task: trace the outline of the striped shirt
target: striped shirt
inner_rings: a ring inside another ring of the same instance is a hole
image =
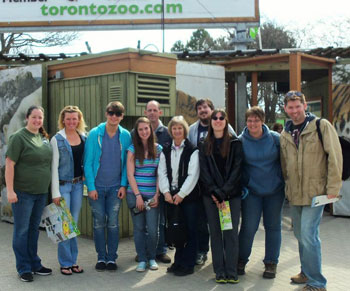
[[[156,146],[157,155],[155,160],[151,159],[144,159],[142,166],[137,158],[135,161],[135,171],[134,175],[140,194],[145,197],[150,198],[154,196],[156,192],[157,174],[157,170],[159,162],[160,155],[162,151],[162,146],[158,144]],[[135,154],[135,149],[133,144],[131,144],[128,149],[131,153]],[[127,191],[129,194],[134,194],[129,184]]]

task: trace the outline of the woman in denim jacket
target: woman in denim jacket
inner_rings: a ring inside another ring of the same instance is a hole
[[[68,208],[69,208],[73,217],[77,223],[82,203],[83,191],[83,158],[85,139],[85,123],[82,112],[77,106],[65,106],[59,115],[58,124],[60,131],[52,138],[51,143],[53,150],[52,173],[52,182],[51,187],[53,202],[60,206],[60,199],[64,198]],[[77,239],[73,238],[59,243],[58,247],[58,258],[61,268],[62,275],[72,275],[72,273],[82,273],[83,269],[79,267],[76,263],[78,252]]]

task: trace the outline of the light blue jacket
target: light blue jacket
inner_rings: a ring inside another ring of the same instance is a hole
[[[106,123],[102,123],[91,130],[86,141],[84,155],[84,166],[85,182],[87,186],[89,192],[95,190],[96,190],[95,183],[95,179],[97,175],[100,164],[100,160],[102,152],[102,143],[103,137],[105,133]],[[127,150],[131,142],[131,137],[129,131],[125,129],[119,125],[118,128],[119,134],[119,138],[121,149],[121,187],[127,187],[128,183],[127,178],[127,171],[126,166],[127,154]]]

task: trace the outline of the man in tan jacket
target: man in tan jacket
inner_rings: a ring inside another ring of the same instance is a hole
[[[302,284],[306,283],[302,290],[322,291],[326,290],[327,279],[321,273],[321,246],[319,236],[319,227],[323,212],[324,206],[311,207],[313,197],[320,195],[327,195],[329,199],[336,197],[339,193],[341,187],[342,161],[342,154],[337,134],[331,123],[323,118],[320,123],[323,145],[318,135],[316,123],[316,118],[313,114],[305,112],[307,107],[304,94],[297,91],[291,91],[286,94],[284,101],[284,107],[285,111],[291,119],[286,124],[280,138],[282,171],[285,179],[285,192],[290,203],[294,233],[299,245],[299,254],[301,265],[301,272],[291,278],[293,283]]]

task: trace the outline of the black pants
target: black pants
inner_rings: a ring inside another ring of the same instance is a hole
[[[211,246],[213,266],[215,274],[220,276],[237,277],[237,268],[239,247],[238,240],[238,229],[240,213],[241,197],[235,197],[229,200],[233,229],[222,231],[220,226],[219,211],[217,207],[213,202],[212,198],[204,195],[203,200],[208,220],[210,232]]]
[[[197,229],[198,233],[197,254],[207,254],[209,250],[209,235],[208,222],[206,213],[202,198],[198,202],[198,218]]]

